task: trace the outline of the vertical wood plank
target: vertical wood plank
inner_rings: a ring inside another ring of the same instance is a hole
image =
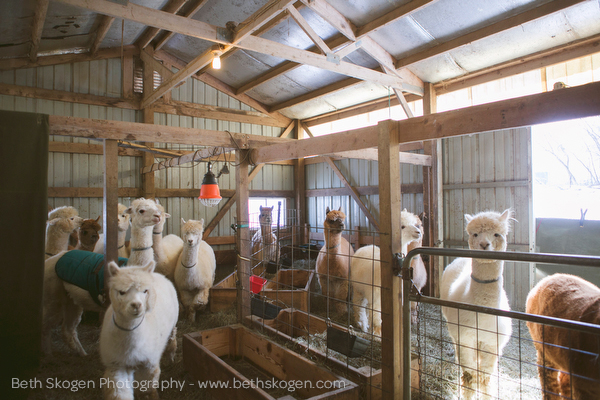
[[[306,197],[305,190],[306,186],[305,177],[305,164],[304,157],[296,160],[294,165],[295,173],[294,179],[295,187],[295,202],[297,213],[297,219],[296,223],[298,227],[303,227],[306,222]],[[299,120],[295,120],[296,139],[300,140],[304,138],[304,130],[303,130]],[[293,245],[306,243],[309,239],[302,236],[303,229],[300,229],[298,237],[294,234],[294,239],[296,239],[298,243],[293,243]]]
[[[106,264],[110,261],[117,261],[118,257],[118,195],[118,145],[116,140],[111,140],[105,139],[103,144],[104,156],[104,188],[103,192],[104,196],[103,209],[103,226],[105,238],[105,244],[104,257]],[[104,273],[104,288],[108,290],[108,285],[109,273]]]
[[[243,323],[246,316],[250,315],[250,303],[249,278],[251,271],[249,259],[250,255],[250,238],[248,208],[249,188],[249,182],[248,173],[249,167],[248,154],[249,150],[238,150],[236,153],[236,203],[237,228],[237,235],[236,239],[239,255],[237,264],[239,281],[237,301],[237,315],[239,323]]]
[[[401,345],[402,333],[401,320],[402,290],[400,278],[394,276],[392,269],[394,253],[401,252],[401,243],[400,214],[401,208],[399,146],[399,134],[397,125],[390,120],[379,122],[379,143],[378,147],[379,175],[380,216],[381,280],[382,344],[382,386],[385,398],[396,399],[401,399],[403,386],[402,349]]]

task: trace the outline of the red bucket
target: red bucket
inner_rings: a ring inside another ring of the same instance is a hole
[[[251,277],[250,275],[250,288],[253,293],[258,294],[262,289],[267,280],[261,277],[256,275],[252,275]]]

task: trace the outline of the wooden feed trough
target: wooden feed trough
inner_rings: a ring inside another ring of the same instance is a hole
[[[266,284],[260,295],[276,301],[275,304],[279,306],[283,303],[285,308],[289,307],[304,311],[308,311],[310,294],[313,287],[314,271],[299,269],[280,269],[275,277]]]
[[[215,312],[227,309],[233,306],[237,301],[237,290],[236,286],[237,276],[237,271],[235,271],[210,288],[209,301],[209,306],[210,312]],[[261,265],[257,265],[253,270],[253,275],[259,275],[263,274],[265,268]]]
[[[373,369],[368,365],[358,368],[324,353],[301,342],[294,341],[295,338],[308,337],[309,335],[322,334],[327,331],[328,323],[323,319],[299,310],[285,309],[279,313],[276,319],[270,320],[263,319],[253,315],[247,318],[254,327],[269,335],[281,338],[287,341],[294,342],[294,346],[298,346],[300,353],[308,352],[321,360],[335,371],[345,374],[361,386],[361,398],[372,400],[380,400],[382,396],[381,386],[382,376],[382,369]],[[419,389],[419,364],[416,354],[411,354],[411,387]],[[328,324],[346,333],[349,329],[334,323]]]
[[[218,381],[230,387],[210,389],[210,394],[217,399],[299,399],[325,400],[331,398],[348,400],[358,399],[359,393],[358,386],[354,383],[338,376],[318,366],[314,363],[252,331],[238,324],[189,334],[183,335],[183,359],[185,368],[196,379],[203,382],[209,381],[214,382]],[[274,388],[273,382],[278,382],[279,388]],[[295,390],[287,390],[293,383]]]

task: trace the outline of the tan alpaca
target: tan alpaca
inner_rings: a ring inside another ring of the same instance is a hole
[[[264,207],[260,206],[260,214],[259,218],[260,226],[260,230],[255,233],[252,239],[252,258],[257,261],[253,262],[253,267],[258,266],[266,267],[269,261],[277,261],[277,239],[272,230],[272,212],[274,207]]]
[[[96,219],[85,219],[82,224],[77,230],[78,243],[75,249],[88,251],[93,252],[96,244],[99,239],[99,234],[98,232],[102,229],[99,223],[100,216]]]
[[[537,351],[537,361],[542,389],[544,390],[544,400],[556,400],[564,398],[571,398],[575,400],[600,399],[600,366],[598,359],[600,345],[597,336],[573,330],[527,322],[532,339]],[[541,280],[528,295],[526,309],[527,313],[559,318],[600,325],[600,288],[585,280],[572,275],[556,273]]]
[[[326,218],[324,222],[324,239],[325,243],[318,255],[316,262],[317,279],[321,287],[322,294],[327,298],[327,303],[331,299],[336,299],[332,303],[338,313],[342,314],[348,311],[348,289],[349,285],[348,280],[350,261],[354,251],[351,245],[346,239],[342,237],[342,232],[345,226],[344,223],[346,216],[341,210],[341,206],[338,210],[331,211],[327,206],[326,213]]]
[[[413,269],[413,276],[412,281],[415,286],[420,292],[427,282],[427,271],[420,254],[411,259],[411,266]],[[421,232],[421,236],[420,238],[409,243],[407,249],[407,253],[416,248],[422,247],[423,235],[423,227],[422,220],[424,216],[423,212],[415,219],[415,225]],[[417,309],[418,303],[414,302],[411,302],[411,323],[417,323]]]

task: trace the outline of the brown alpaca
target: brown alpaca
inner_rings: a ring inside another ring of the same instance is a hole
[[[427,271],[420,254],[411,259],[411,266],[413,269],[413,277],[412,281],[415,286],[420,292],[427,282]],[[407,248],[407,252],[419,247],[422,247],[423,235],[424,231],[422,221],[425,214],[421,213],[416,219],[416,227],[420,230],[421,234],[420,238],[410,243]],[[417,311],[418,303],[414,302],[411,302],[411,323],[417,323]]]
[[[99,223],[100,216],[96,219],[87,219],[83,220],[81,227],[76,230],[78,239],[78,242],[74,249],[83,250],[93,252],[96,244],[99,238],[99,234],[98,232],[102,229]],[[70,245],[68,249],[73,249]]]
[[[339,300],[333,302],[336,312],[342,314],[348,311],[348,283],[349,267],[354,251],[350,244],[346,239],[342,237],[342,231],[344,227],[345,214],[341,210],[341,206],[338,210],[331,211],[327,206],[326,213],[326,218],[324,222],[324,236],[325,244],[321,249],[316,261],[316,269],[318,281],[321,287],[322,294],[329,300],[329,298]]]
[[[541,385],[544,392],[544,400],[570,398],[577,400],[600,398],[600,364],[598,360],[600,349],[600,341],[597,336],[573,330],[526,322],[537,351],[537,361]],[[572,275],[556,273],[541,280],[529,293],[526,306],[527,313],[572,320],[600,325],[600,289],[588,281]]]
[[[272,212],[274,207],[264,207],[260,206],[260,214],[259,218],[260,226],[260,230],[255,233],[252,239],[252,258],[258,262],[253,263],[253,267],[262,265],[262,267],[266,268],[269,261],[277,261],[277,240],[276,236],[272,231]]]

